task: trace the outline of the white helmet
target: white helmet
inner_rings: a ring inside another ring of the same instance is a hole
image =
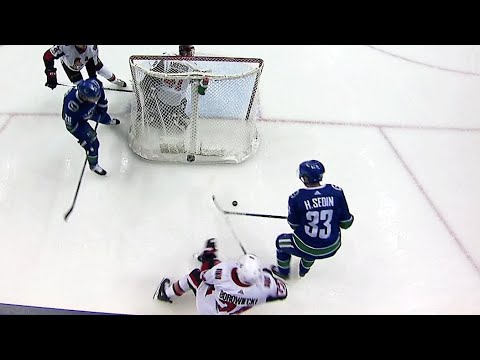
[[[262,266],[260,261],[256,255],[250,254],[246,254],[239,259],[238,263],[239,267],[238,266],[237,273],[239,278],[242,283],[249,284],[254,284],[262,279]]]

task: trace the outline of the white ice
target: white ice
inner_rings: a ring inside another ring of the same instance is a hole
[[[173,304],[161,303],[151,298],[163,275],[176,279],[188,273],[196,264],[192,256],[208,237],[219,237],[220,258],[236,258],[243,253],[211,200],[213,193],[228,210],[286,215],[287,196],[302,185],[295,175],[299,162],[316,157],[326,166],[325,181],[343,187],[355,220],[353,227],[343,232],[343,246],[333,258],[317,261],[305,279],[297,276],[298,258],[292,261],[294,276],[289,282],[289,299],[253,308],[248,314],[480,314],[480,244],[475,223],[480,210],[478,155],[480,151],[480,77],[476,74],[480,68],[480,46],[377,46],[381,49],[417,62],[408,61],[365,46],[197,46],[197,53],[262,58],[266,62],[260,83],[262,121],[258,124],[262,142],[256,156],[238,165],[195,165],[146,162],[131,152],[126,141],[129,124],[130,94],[109,91],[110,112],[122,120],[120,127],[99,127],[100,163],[109,173],[105,179],[86,170],[76,207],[67,224],[62,218],[71,203],[84,160],[84,152],[66,130],[60,115],[65,86],[51,90],[46,87],[42,54],[52,45],[0,46],[2,77],[0,114],[0,303],[126,314],[196,314],[193,294],[187,294]],[[236,216],[229,219],[247,250],[257,254],[267,265],[275,262],[275,237],[291,230],[285,221]],[[130,79],[128,57],[133,54],[159,54],[165,50],[176,50],[176,46],[100,45],[101,60],[122,79]],[[59,81],[68,82],[57,60]],[[231,206],[233,199],[240,203],[235,209]]]

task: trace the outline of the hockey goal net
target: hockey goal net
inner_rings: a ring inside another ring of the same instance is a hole
[[[256,152],[259,144],[259,138],[256,123],[259,116],[259,105],[258,86],[263,67],[263,60],[252,58],[209,57],[199,56],[193,57],[136,55],[130,57],[130,67],[132,75],[134,96],[129,133],[129,146],[137,154],[147,160],[207,163],[217,162],[224,163],[238,163],[244,161]],[[209,78],[208,87],[203,94],[201,86],[205,77]]]

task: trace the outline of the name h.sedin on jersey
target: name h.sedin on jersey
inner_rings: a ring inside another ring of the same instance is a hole
[[[326,197],[320,197],[312,198],[310,203],[310,200],[305,200],[304,203],[306,210],[309,210],[313,208],[328,207],[334,207],[334,198],[333,196],[330,196]]]

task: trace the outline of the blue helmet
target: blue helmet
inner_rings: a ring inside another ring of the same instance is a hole
[[[300,164],[298,170],[298,175],[301,181],[305,183],[316,183],[322,180],[325,169],[322,163],[316,160],[308,160],[310,161],[305,161]]]
[[[97,102],[101,96],[102,89],[102,85],[100,81],[94,78],[89,79],[80,81],[77,86],[79,94],[83,100],[93,103]]]

